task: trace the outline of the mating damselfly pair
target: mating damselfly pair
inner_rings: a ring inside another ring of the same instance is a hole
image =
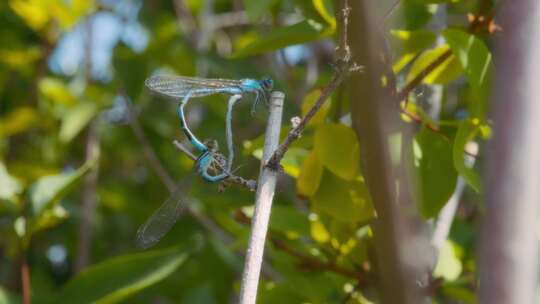
[[[219,182],[227,178],[230,174],[231,163],[227,166],[221,154],[217,154],[216,147],[215,141],[202,142],[192,133],[186,122],[184,108],[190,98],[202,97],[214,94],[241,95],[248,93],[255,93],[254,108],[261,99],[268,100],[269,94],[273,87],[273,81],[269,77],[261,80],[249,79],[232,80],[228,79],[210,79],[194,77],[157,75],[149,78],[145,81],[146,87],[153,92],[178,101],[178,113],[182,130],[195,149],[201,153],[195,163],[195,168],[204,180],[211,182]],[[137,231],[136,243],[139,248],[148,248],[156,244],[172,227],[178,218],[183,207],[186,196],[185,189],[179,187],[154,213]],[[232,105],[235,101],[231,97],[227,115],[227,130],[230,131]],[[232,143],[232,132],[227,132],[228,142]],[[214,175],[209,172],[221,171]]]

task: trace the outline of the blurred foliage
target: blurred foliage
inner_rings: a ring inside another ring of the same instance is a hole
[[[155,72],[229,78],[259,78],[271,74],[278,89],[286,93],[285,119],[308,112],[332,74],[336,43],[336,8],[330,0],[156,1],[128,0],[1,0],[0,6],[0,303],[21,303],[20,264],[28,262],[33,303],[234,303],[249,227],[238,218],[252,216],[253,194],[233,186],[220,193],[217,186],[194,180],[188,199],[193,209],[235,240],[230,242],[198,218],[185,214],[155,249],[140,253],[133,244],[137,229],[170,194],[147,154],[150,149],[174,181],[190,173],[193,163],[170,143],[174,138],[183,139],[173,103],[151,96],[144,88],[144,79]],[[474,246],[479,205],[480,180],[467,146],[490,137],[487,104],[493,67],[489,42],[492,32],[469,26],[465,14],[488,14],[477,10],[483,0],[403,0],[388,14],[394,1],[378,1],[380,18],[399,89],[424,74],[423,82],[410,92],[403,107],[403,119],[418,128],[413,147],[419,212],[426,220],[436,218],[454,191],[458,177],[463,178],[472,190],[465,193],[448,240],[443,244],[433,276],[439,282],[433,293],[434,303],[475,303],[475,273]],[[362,149],[350,124],[349,104],[362,101],[349,100],[345,85],[337,90],[311,121],[303,135],[286,154],[271,221],[267,261],[274,275],[263,275],[259,303],[378,303],[374,281],[365,281],[375,270],[373,258],[373,232],[369,225],[377,215],[361,172]],[[235,109],[234,124],[238,174],[256,179],[262,151],[266,109],[260,106],[254,116],[249,105],[240,105]],[[201,138],[215,138],[224,144],[225,97],[216,95],[189,103],[189,124]],[[132,130],[129,109],[132,105],[148,142],[142,142]],[[446,52],[452,52],[446,60],[426,75],[426,68]],[[75,265],[84,253],[91,258],[80,273]],[[86,236],[89,247],[80,246]],[[284,124],[282,138],[290,127]],[[95,196],[97,205],[87,204]]]

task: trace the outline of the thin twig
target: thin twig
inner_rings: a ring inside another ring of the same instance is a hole
[[[265,242],[277,178],[277,171],[270,169],[264,165],[278,145],[282,117],[284,93],[274,91],[271,95],[268,123],[265,138],[265,144],[263,149],[262,166],[257,189],[255,201],[255,208],[252,223],[251,233],[247,249],[239,299],[239,304],[255,304],[256,300],[258,285],[263,257]]]
[[[92,238],[93,230],[92,225],[94,221],[95,211],[97,204],[97,195],[96,195],[98,183],[99,166],[95,165],[91,170],[84,178],[84,185],[82,197],[81,212],[81,220],[79,226],[77,250],[77,256],[75,262],[75,272],[79,272],[85,268],[90,262],[92,249]],[[93,19],[94,15],[92,14],[87,17],[85,27],[86,31],[85,40],[85,79],[88,84],[92,83],[92,77],[93,63],[92,59],[93,39]],[[98,119],[94,118],[89,124],[86,142],[86,153],[85,157],[87,161],[98,158],[100,151],[100,135],[98,129]]]
[[[341,69],[336,70],[329,84],[322,90],[321,94],[313,106],[300,121],[297,126],[289,131],[288,135],[275,151],[267,163],[268,167],[278,171],[279,163],[292,143],[298,139],[309,122],[324,104],[328,98],[343,80],[348,72]]]
[[[350,48],[348,44],[348,29],[347,31],[349,21],[350,7],[347,0],[344,0],[342,11],[341,9],[342,18],[338,18],[342,25],[340,30],[339,45],[336,51],[339,57],[336,64],[336,68],[330,82],[323,89],[320,96],[315,103],[301,120],[299,124],[289,131],[288,135],[271,156],[266,166],[274,170],[279,170],[279,164],[284,155],[292,143],[298,139],[309,122],[315,115],[345,78],[351,71],[356,71],[361,68],[354,63],[351,63],[351,55]]]
[[[424,79],[432,72],[446,61],[453,54],[450,48],[438,57],[412,80],[397,94],[398,100],[401,101],[407,98],[408,94],[414,90],[417,86],[421,84]],[[473,33],[480,27],[484,26],[489,27],[491,23],[493,16],[489,16],[484,18],[474,18],[468,28],[468,32]]]
[[[365,278],[367,274],[362,270],[357,270],[345,268],[330,262],[323,262],[316,258],[294,249],[289,246],[282,240],[276,237],[271,229],[267,237],[267,238],[275,248],[280,250],[298,259],[300,265],[311,270],[323,270],[332,272],[354,279],[363,284],[368,282]],[[240,223],[250,225],[250,220],[243,212],[237,212],[235,215],[235,219]]]
[[[386,20],[390,17],[397,7],[400,4],[401,0],[396,0],[389,9],[384,15],[382,20],[384,21],[382,22],[386,22]]]
[[[30,282],[30,274],[29,269],[26,258],[23,253],[22,255],[20,267],[21,285],[23,300],[22,304],[30,304],[31,302],[31,296],[30,289],[31,291]]]
[[[399,101],[406,99],[409,93],[413,91],[419,84],[421,84],[425,77],[431,73],[448,59],[451,57],[452,53],[451,49],[449,49],[438,57],[406,85],[397,95]]]
[[[146,137],[137,117],[137,114],[135,110],[131,101],[125,93],[122,93],[128,111],[129,119],[128,117],[129,124],[136,137],[141,144],[143,152],[149,164],[158,177],[161,181],[167,188],[171,192],[175,190],[176,186],[175,182],[167,172],[157,157],[152,148]]]

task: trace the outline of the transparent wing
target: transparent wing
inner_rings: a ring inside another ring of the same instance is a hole
[[[184,207],[185,193],[182,187],[178,187],[169,197],[152,215],[138,230],[136,236],[136,244],[138,248],[145,249],[153,246],[174,226]]]
[[[205,96],[217,93],[221,89],[241,86],[241,80],[221,79],[214,79],[180,76],[162,75],[156,75],[145,80],[145,86],[152,91],[173,98],[183,98],[188,92],[192,92],[191,97],[198,97]]]

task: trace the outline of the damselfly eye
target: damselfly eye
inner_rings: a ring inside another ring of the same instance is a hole
[[[268,91],[272,90],[273,86],[273,80],[270,78],[268,77],[261,80],[262,87],[263,85],[264,90]]]

